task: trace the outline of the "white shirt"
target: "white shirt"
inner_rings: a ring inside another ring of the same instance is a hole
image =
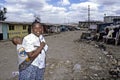
[[[24,47],[26,52],[31,52],[37,49],[37,46],[40,46],[40,41],[43,42],[45,42],[45,40],[43,36],[41,35],[38,37],[36,36],[32,33],[30,34],[25,37],[24,36],[23,43]],[[44,48],[39,55],[35,58],[31,65],[37,66],[37,67],[41,69],[41,68],[45,68],[45,60],[46,54],[44,53],[48,50],[48,46],[46,44]]]

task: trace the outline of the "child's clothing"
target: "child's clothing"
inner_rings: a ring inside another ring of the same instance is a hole
[[[21,45],[19,44],[18,43],[17,48],[18,60],[18,65],[19,65],[25,61],[25,60],[29,61],[29,59],[27,53],[25,51],[24,47],[23,47],[21,43]]]

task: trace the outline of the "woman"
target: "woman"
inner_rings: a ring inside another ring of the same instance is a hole
[[[19,80],[43,80],[44,78],[45,61],[45,56],[46,56],[45,52],[48,48],[48,45],[46,48],[45,44],[45,40],[43,36],[42,35],[42,25],[40,24],[41,23],[36,21],[32,23],[32,33],[24,37],[23,41],[22,39],[22,44],[28,57],[30,60],[29,62],[25,62],[25,64],[20,65],[19,68]],[[27,66],[25,65],[28,64]]]

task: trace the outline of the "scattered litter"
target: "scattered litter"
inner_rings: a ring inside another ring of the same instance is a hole
[[[95,70],[101,70],[103,69],[99,66],[95,65],[96,66],[91,66],[90,69]]]
[[[107,51],[103,51],[103,52],[106,56],[108,53]]]
[[[94,74],[94,76],[98,77],[98,74]]]
[[[99,59],[102,59],[102,57],[99,57]]]
[[[19,75],[19,71],[13,71],[12,74],[13,78],[14,77]]]
[[[75,64],[73,68],[74,71],[76,72],[80,72],[81,69],[81,65],[79,64]]]

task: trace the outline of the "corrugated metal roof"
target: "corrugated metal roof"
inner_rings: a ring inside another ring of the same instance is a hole
[[[26,24],[31,25],[33,23],[31,22],[18,22],[6,21],[0,21],[0,23],[13,24]]]

